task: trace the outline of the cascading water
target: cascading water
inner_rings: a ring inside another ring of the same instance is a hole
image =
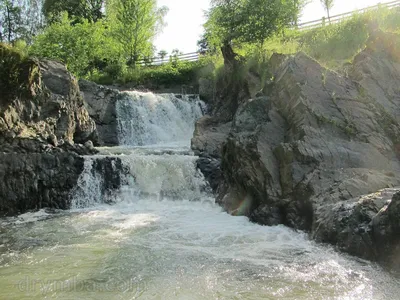
[[[158,95],[152,93],[132,92],[125,92],[123,99],[117,102],[117,107],[119,134],[119,141],[121,145],[143,146],[146,145],[172,143],[188,143],[192,136],[194,129],[194,121],[202,116],[205,107],[204,103],[198,97],[168,94]]]
[[[199,100],[179,99],[170,95],[165,96],[133,93],[119,104],[118,117],[121,131],[120,139],[125,146],[101,149],[102,155],[87,158],[84,171],[76,188],[73,211],[53,215],[43,211],[3,221],[0,233],[3,242],[0,246],[0,299],[252,299],[395,299],[400,292],[399,280],[371,263],[346,256],[308,240],[305,234],[295,232],[283,226],[267,227],[250,223],[245,217],[231,217],[220,209],[210,198],[203,176],[195,167],[196,158],[192,155],[188,146],[195,120],[200,115]],[[94,161],[107,156],[120,159],[126,170],[122,187],[115,196],[113,205],[102,204],[101,188],[105,181],[94,170]]]

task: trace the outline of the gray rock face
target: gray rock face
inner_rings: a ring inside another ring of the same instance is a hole
[[[11,144],[1,143],[0,150],[0,216],[14,215],[28,211],[44,208],[69,209],[73,195],[72,191],[76,188],[80,174],[84,169],[84,155],[94,153],[90,149],[77,145],[71,145],[66,143],[60,147],[54,147],[32,139],[14,139]],[[104,157],[94,160],[92,171],[102,178],[101,194],[104,202],[109,203],[113,198],[113,192],[121,187],[124,170],[120,159]]]
[[[270,66],[274,81],[264,92],[268,96],[254,97],[251,91],[237,91],[215,107],[213,116],[204,118],[198,122],[191,148],[205,156],[217,156],[220,152],[222,179],[219,183],[217,201],[229,212],[236,215],[247,215],[252,221],[267,225],[285,224],[294,228],[309,231],[315,239],[337,245],[343,250],[362,257],[379,260],[386,250],[382,250],[381,243],[388,249],[395,245],[394,237],[400,221],[382,211],[384,205],[379,200],[364,200],[359,203],[359,197],[386,188],[400,186],[400,163],[398,158],[400,146],[400,65],[394,54],[384,50],[392,48],[370,46],[356,57],[348,75],[344,76],[324,68],[312,59],[301,53],[294,56],[273,55]],[[394,38],[378,32],[368,45],[388,43]],[[397,197],[385,211],[393,211],[392,216],[397,214]],[[226,111],[232,112],[236,104],[236,108],[232,118],[227,117]],[[251,99],[244,100],[242,95],[252,95]],[[220,123],[232,126],[221,127]],[[242,84],[243,89],[251,85]],[[233,101],[235,95],[239,98]]]
[[[53,144],[60,139],[74,143],[83,143],[88,140],[96,140],[96,127],[94,121],[90,118],[88,113],[84,106],[84,102],[80,94],[78,85],[76,79],[66,70],[65,66],[57,62],[47,60],[37,61],[33,60],[20,67],[28,70],[25,75],[21,80],[24,90],[21,88],[20,96],[16,97],[8,95],[0,95],[0,132],[2,135],[13,136],[23,138],[38,138],[44,141],[51,139]]]
[[[385,189],[372,194],[319,207],[317,213],[317,217],[314,224],[315,228],[312,234],[313,238],[321,242],[327,242],[338,246],[339,249],[366,259],[377,260],[394,269],[400,270],[400,260],[398,254],[400,247],[400,189]]]
[[[0,154],[0,216],[7,215],[13,215],[31,210],[41,209],[45,207],[63,209],[69,208],[69,192],[75,185],[78,177],[83,168],[83,158],[75,154],[65,152],[52,154],[48,153],[38,153],[20,154],[16,155],[15,153]]]
[[[118,145],[118,138],[117,134],[118,126],[116,108],[116,102],[119,98],[120,94],[118,90],[110,89],[85,80],[80,80],[79,83],[80,89],[83,94],[88,112],[91,117],[96,123],[98,134],[98,142],[100,145],[111,146]]]
[[[84,159],[82,155],[96,154],[97,150],[93,147],[93,143],[98,143],[97,138],[96,124],[89,115],[79,89],[77,81],[66,69],[63,65],[57,62],[46,60],[39,61],[29,60],[20,66],[19,88],[11,93],[0,95],[0,216],[17,214],[46,207],[52,208],[65,209],[69,208],[71,204],[71,192],[76,185],[79,177],[84,168]],[[103,194],[109,193],[121,184],[120,178],[114,174],[107,175],[111,165],[121,168],[121,162],[112,162],[106,159],[96,161],[94,170],[104,177],[104,189]]]
[[[222,145],[228,136],[231,128],[231,122],[225,123],[219,123],[217,118],[214,118],[209,116],[205,116],[196,122],[194,135],[191,142],[191,146],[194,151],[196,155],[201,155],[205,153],[209,156],[218,158],[221,157],[222,149]]]
[[[70,203],[69,192],[75,185],[79,176],[83,169],[84,159],[76,153],[72,151],[68,151],[45,144],[37,140],[31,139],[20,139],[16,138],[10,143],[4,140],[1,141],[0,152],[0,216],[7,215],[13,215],[31,210],[41,209],[45,207],[63,209],[69,208]]]

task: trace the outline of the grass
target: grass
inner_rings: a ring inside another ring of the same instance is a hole
[[[400,33],[400,9],[393,9],[381,8],[361,14],[356,14],[350,18],[338,23],[309,30],[295,30],[291,29],[274,36],[265,42],[263,46],[251,44],[234,45],[234,51],[244,58],[242,74],[236,74],[237,77],[244,76],[250,71],[260,76],[261,82],[267,82],[270,77],[268,62],[273,53],[292,54],[302,51],[316,60],[327,68],[335,70],[343,70],[366,45],[371,24],[377,24],[381,30],[389,32]],[[207,78],[215,81],[225,76],[221,54],[213,54],[202,58],[196,62],[171,61],[157,66],[142,66],[130,67],[122,63],[112,63],[101,69],[93,69],[84,76],[87,79],[102,84],[128,84],[133,87],[138,86],[144,86],[148,88],[154,88],[181,85],[195,85],[198,78]],[[15,45],[15,52],[24,57],[27,49],[25,45]],[[7,73],[2,75],[0,80],[16,80],[10,78],[15,72]],[[322,74],[324,82],[326,80],[324,74]],[[2,52],[6,51],[3,44]]]
[[[260,57],[260,52],[263,61],[268,61],[273,53],[292,54],[302,51],[319,62],[323,65],[331,69],[338,69],[347,63],[351,62],[356,54],[365,48],[368,38],[369,27],[373,24],[378,25],[380,29],[387,32],[400,33],[400,9],[393,9],[382,8],[361,14],[355,14],[350,18],[338,23],[332,24],[309,30],[288,30],[271,38],[263,45],[263,49],[256,45],[243,45],[237,46],[235,50],[249,61],[254,60],[254,57]]]
[[[18,49],[7,44],[0,43],[0,96],[3,100],[9,100],[13,93],[18,90],[23,82],[21,78],[22,66],[26,60],[26,56]]]
[[[183,61],[169,62],[156,66],[137,66],[129,68],[127,67],[109,66],[104,72],[95,71],[88,74],[87,79],[88,79],[101,84],[111,84],[115,83],[120,84],[126,84],[130,83],[136,86],[157,87],[162,87],[178,85],[193,84],[200,77],[206,77],[213,76],[214,68],[215,70],[214,64],[210,58],[205,58],[195,62],[185,62]]]

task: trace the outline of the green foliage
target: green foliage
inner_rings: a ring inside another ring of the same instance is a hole
[[[0,19],[2,26],[0,26],[0,41],[6,41],[10,43],[20,37],[24,35],[25,29],[23,22],[22,15],[22,11],[21,7],[17,5],[17,3],[13,0],[0,0],[0,5],[1,19]]]
[[[70,17],[76,22],[80,22],[84,20],[87,20],[91,22],[95,22],[99,20],[103,17],[102,9],[105,4],[105,0],[44,0],[42,11],[49,23],[53,23],[59,21],[62,17],[62,12],[67,12]]]
[[[122,75],[121,73],[116,76],[116,73],[112,74],[112,72],[101,72],[95,71],[86,78],[101,84],[111,84],[115,83],[124,84],[129,83],[135,86],[162,87],[167,86],[191,84],[200,76],[206,76],[211,71],[201,72],[208,67],[214,68],[212,63],[207,59],[203,59],[196,62],[187,62],[181,61],[171,62],[160,65],[147,67],[145,66],[140,66],[132,67],[122,70]]]
[[[281,31],[289,25],[295,23],[296,19],[304,1],[296,0],[214,0],[213,5],[208,15],[208,20],[205,25],[206,33],[210,44],[219,45],[234,43],[257,43],[261,45],[270,37],[274,34]]]
[[[336,69],[351,61],[355,55],[365,48],[367,40],[369,36],[369,28],[370,24],[377,24],[383,31],[400,32],[400,10],[382,8],[363,14],[356,14],[351,18],[341,22],[309,30],[301,31],[292,29],[286,30],[283,33],[274,35],[267,40],[262,47],[255,43],[242,43],[236,46],[234,50],[248,61],[254,61],[255,57],[259,57],[262,55],[264,60],[268,60],[273,53],[292,54],[302,51],[317,60],[324,65],[330,68]]]
[[[302,50],[312,57],[320,61],[329,65],[332,61],[334,65],[338,61],[350,60],[353,56],[363,49],[368,38],[368,30],[363,17],[357,15],[346,21],[334,25],[326,26],[302,33],[299,37],[299,44],[302,45]]]
[[[167,8],[157,8],[157,0],[120,0],[118,1],[113,1],[109,9],[112,21],[110,24],[113,28],[113,32],[116,38],[122,45],[125,57],[128,59],[128,64],[134,64],[140,59],[153,54],[152,40],[161,28],[163,24],[163,18],[167,12]]]
[[[49,26],[45,32],[35,38],[34,43],[30,49],[30,54],[36,56],[59,60],[67,65],[70,71],[80,76],[84,76],[93,69],[97,67],[97,64],[105,62],[115,62],[120,60],[121,50],[118,43],[115,42],[107,28],[107,24],[102,21],[94,23],[90,23],[86,20],[73,26],[65,13],[64,13],[60,22],[55,23]]]
[[[7,97],[20,86],[20,65],[24,62],[26,58],[23,53],[14,48],[13,47],[3,43],[0,43],[0,97]]]

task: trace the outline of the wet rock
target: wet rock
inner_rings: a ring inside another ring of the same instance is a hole
[[[50,134],[47,139],[48,143],[49,143],[56,147],[58,146],[58,142],[57,138],[54,134]]]
[[[88,141],[83,145],[90,150],[94,150],[95,149],[92,141]]]
[[[400,65],[393,47],[400,39],[398,35],[375,32],[370,38],[367,48],[355,57],[353,64],[348,67],[348,77],[322,67],[317,61],[302,53],[291,56],[274,54],[270,62],[270,70],[273,81],[265,83],[266,88],[255,94],[257,84],[249,82],[250,76],[244,76],[243,82],[234,88],[227,75],[222,79],[227,83],[223,89],[217,86],[216,101],[211,116],[198,121],[191,148],[198,154],[221,158],[221,179],[218,185],[217,201],[230,213],[250,216],[250,220],[266,225],[285,224],[294,228],[308,231],[318,241],[330,243],[347,252],[361,257],[381,261],[387,253],[394,265],[397,257],[387,249],[397,249],[398,223],[396,198],[387,205],[377,197],[365,196],[385,188],[400,186],[400,139],[400,88]]]
[[[385,263],[389,267],[395,270],[400,270],[400,258],[399,254],[400,248],[400,192],[398,191],[393,196],[391,200],[386,201],[384,207],[372,218],[372,237],[377,247],[376,254],[377,252],[377,260]]]
[[[231,122],[225,123],[219,123],[217,119],[209,116],[205,116],[196,122],[194,135],[191,141],[191,147],[196,155],[202,155],[216,158],[221,157],[222,151],[222,145],[225,141],[230,131],[231,127]]]
[[[123,165],[121,159],[113,157],[103,157],[105,158],[100,158],[93,161],[93,172],[95,172],[102,178],[101,191],[100,191],[103,199],[102,202],[106,203],[110,203],[114,202],[115,191],[118,191],[124,182],[125,176],[129,172]]]
[[[196,163],[198,168],[202,173],[209,184],[213,192],[216,193],[222,176],[220,166],[220,160],[218,159],[207,157],[200,157],[197,161]]]
[[[283,217],[281,212],[279,208],[277,207],[270,207],[266,205],[262,205],[253,211],[249,217],[250,221],[263,225],[270,226],[275,226],[283,223]]]
[[[79,82],[80,89],[85,100],[86,106],[90,116],[96,123],[98,135],[98,141],[100,145],[113,146],[118,144],[118,127],[116,107],[116,102],[121,96],[118,90],[111,89],[82,79]]]
[[[80,94],[79,87],[76,79],[69,73],[64,65],[54,61],[33,59],[22,62],[19,68],[19,86],[14,86],[15,90],[8,93],[1,93],[0,100],[0,215],[12,215],[47,207],[49,208],[66,209],[70,207],[70,192],[75,186],[84,166],[84,160],[81,155],[94,154],[98,151],[91,146],[96,140],[96,126],[86,110],[84,101]],[[87,143],[88,148],[79,143]]]
[[[83,169],[83,158],[71,152],[53,153],[17,153],[0,153],[0,215],[13,215],[25,212],[31,210],[36,210],[47,207],[61,209],[67,209],[70,205],[70,200],[69,193],[76,184],[79,176]]]
[[[217,201],[222,204],[229,211],[234,211],[238,208],[233,206],[236,202],[231,202],[231,205],[227,205],[225,194],[230,193],[230,190],[236,190],[238,188],[246,193],[242,197],[252,199],[252,208],[248,212],[250,213],[262,203],[268,201],[268,204],[278,201],[281,194],[281,190],[279,174],[279,162],[275,156],[274,151],[277,146],[284,141],[285,120],[273,109],[271,109],[270,102],[266,97],[259,98],[250,100],[239,107],[237,114],[234,119],[231,132],[223,147],[222,154],[223,152],[221,168],[223,173],[224,187],[219,190],[219,195]]]
[[[317,210],[316,217],[315,228],[313,232],[313,238],[321,242],[327,242],[337,246],[341,250],[360,257],[381,262],[394,269],[400,270],[400,261],[397,254],[400,248],[399,205],[400,194],[399,189],[385,189],[378,192],[357,198],[339,202],[330,205],[322,206]]]

